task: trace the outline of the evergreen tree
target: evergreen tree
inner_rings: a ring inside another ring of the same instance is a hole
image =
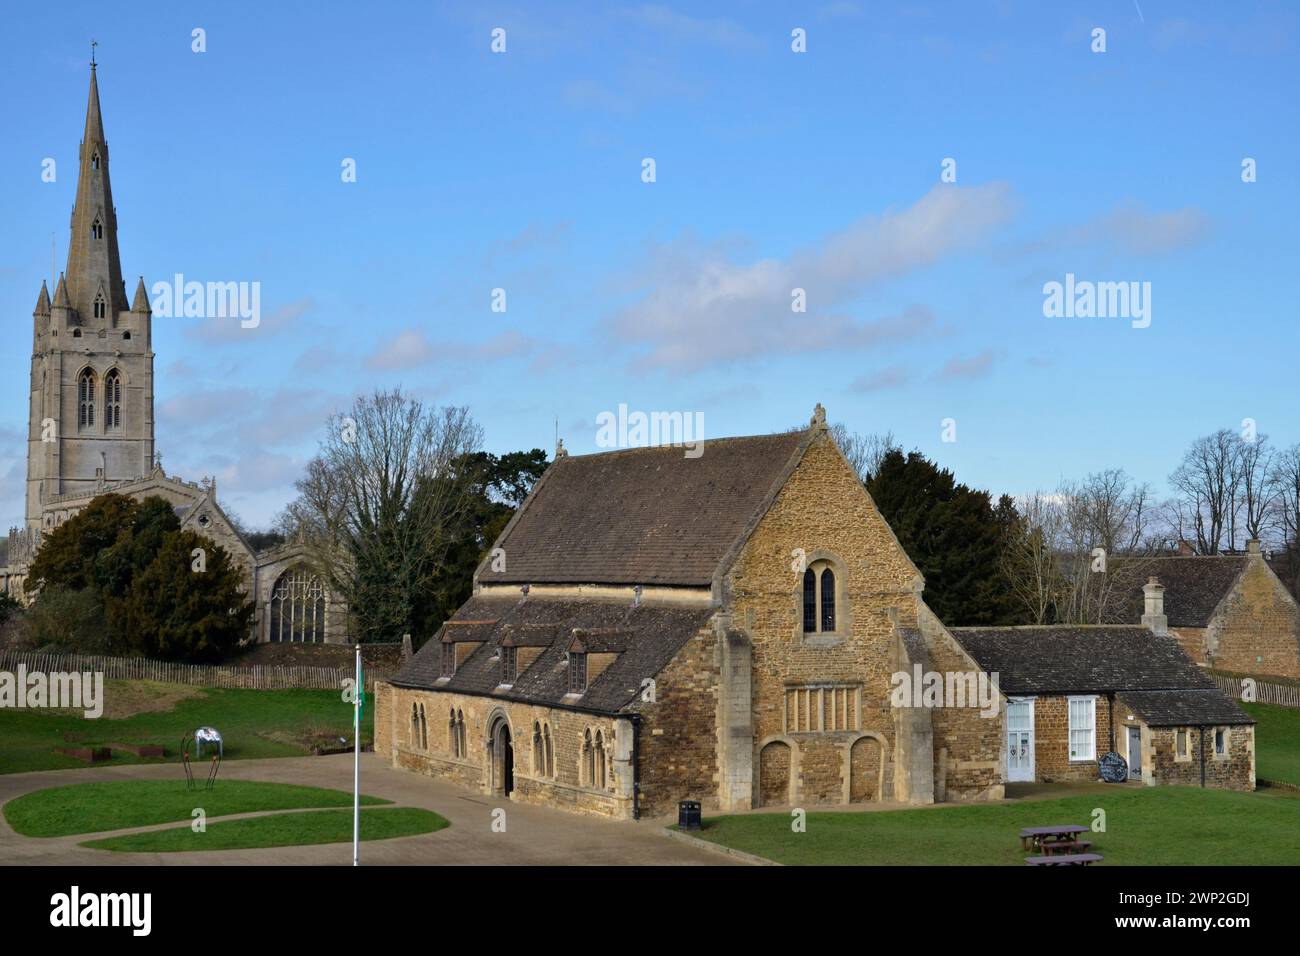
[[[1004,495],[994,510],[989,494],[956,482],[951,472],[940,468],[916,450],[907,454],[893,448],[882,457],[879,467],[866,481],[867,489],[906,552],[926,579],[925,601],[947,626],[1019,623],[999,562],[1005,535],[1016,519],[1014,504]]]

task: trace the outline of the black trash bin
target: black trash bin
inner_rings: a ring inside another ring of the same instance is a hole
[[[679,804],[679,829],[686,830],[697,830],[701,828],[701,802],[694,800],[681,800]]]

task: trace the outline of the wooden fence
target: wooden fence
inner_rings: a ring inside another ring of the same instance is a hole
[[[1224,693],[1236,701],[1243,700],[1243,681],[1250,679],[1255,681],[1255,691],[1254,702],[1269,704],[1292,708],[1300,708],[1300,686],[1273,683],[1251,678],[1235,677],[1211,673],[1210,676]]]
[[[29,672],[102,672],[107,679],[144,680],[218,688],[269,690],[290,689],[340,689],[344,680],[355,676],[354,667],[258,665],[249,666],[213,665],[193,665],[134,658],[41,653],[0,650],[0,671],[15,672],[21,665]],[[372,688],[376,679],[386,680],[395,675],[391,668],[364,667],[364,679],[367,688]]]

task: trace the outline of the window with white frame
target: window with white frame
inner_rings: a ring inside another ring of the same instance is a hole
[[[1096,697],[1069,697],[1068,701],[1069,739],[1069,759],[1073,761],[1095,760],[1095,740],[1096,730],[1095,723]]]

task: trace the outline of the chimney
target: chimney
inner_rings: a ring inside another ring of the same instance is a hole
[[[1247,548],[1247,552],[1249,555],[1262,556],[1261,545],[1259,538],[1253,538],[1246,542]]]
[[[1144,597],[1144,613],[1141,619],[1141,624],[1147,627],[1154,633],[1158,635],[1168,635],[1167,617],[1164,611],[1163,599],[1165,588],[1160,584],[1155,576],[1151,576],[1148,581],[1143,587]]]
[[[1192,545],[1184,539],[1180,539],[1178,543],[1178,556],[1195,556],[1195,551]]]

